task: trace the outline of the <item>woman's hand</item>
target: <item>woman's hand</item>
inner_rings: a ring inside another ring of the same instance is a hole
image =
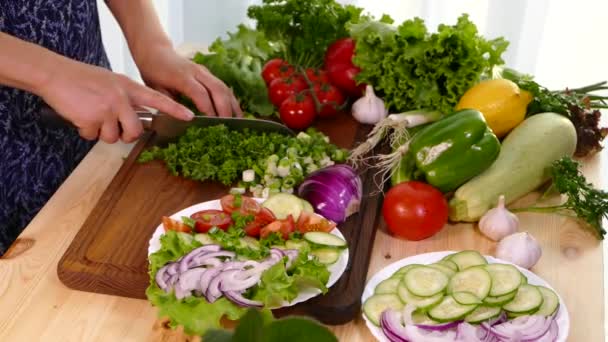
[[[183,94],[191,99],[200,111],[208,115],[216,115],[226,117],[235,116],[242,116],[242,112],[237,101],[232,92],[222,81],[218,79],[203,66],[197,64],[177,54],[170,45],[159,44],[151,47],[144,53],[134,54],[137,65],[144,81],[147,85],[166,94]]]
[[[143,131],[143,127],[133,108],[139,106],[151,107],[182,120],[189,120],[193,118],[193,113],[188,109],[165,95],[137,83],[122,75],[114,73],[105,69],[67,59],[61,58],[47,79],[36,91],[45,101],[59,113],[74,124],[83,138],[91,140],[98,138],[109,143],[114,143],[120,138],[126,142],[131,142],[137,139]],[[119,122],[122,129],[122,134],[119,128]]]

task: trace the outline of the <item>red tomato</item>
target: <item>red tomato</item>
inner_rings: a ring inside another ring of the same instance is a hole
[[[296,224],[296,228],[299,232],[303,233],[317,231],[324,232],[328,232],[332,231],[337,224],[324,218],[319,215],[313,213],[301,212],[301,213]]]
[[[409,181],[398,184],[390,189],[385,195],[382,210],[384,219],[390,232],[395,235],[406,239],[416,241],[428,238],[434,235],[443,228],[448,219],[448,205],[446,200],[441,192],[435,188],[425,183],[414,181]]]
[[[256,237],[256,238],[260,236],[260,232],[262,228],[275,221],[277,219],[274,215],[269,209],[262,207],[258,214],[255,217],[253,221],[247,224],[244,228],[245,233],[249,236]]]
[[[220,229],[225,230],[232,224],[232,220],[230,215],[221,210],[211,209],[207,209],[209,210],[204,210],[194,213],[190,217],[195,220],[195,230],[200,233],[205,233],[213,227],[217,227]]]
[[[360,72],[360,68],[353,65],[345,64],[336,64],[331,66],[328,70],[328,74],[332,84],[352,96],[359,97],[362,95],[365,88],[364,84],[357,85],[355,78],[356,75]]]
[[[281,59],[277,58],[276,59],[272,59],[265,64],[263,68],[261,73],[262,77],[268,86],[273,80],[280,78],[285,78],[291,76],[294,72],[294,67],[290,65],[285,61]]]
[[[235,204],[235,195],[230,194],[224,196],[220,199],[220,203],[223,211],[229,214],[236,210],[245,215],[257,215],[261,208],[261,206],[258,202],[251,198],[246,196],[240,196],[240,203]]]
[[[164,227],[165,232],[171,230],[179,232],[185,232],[189,233],[191,232],[191,228],[187,225],[180,221],[178,221],[166,216],[163,216],[162,219],[163,229]]]
[[[327,69],[332,65],[339,64],[352,64],[352,59],[355,53],[355,43],[354,39],[350,38],[342,38],[332,43],[328,48],[326,52],[324,61]]]
[[[260,236],[262,238],[264,238],[271,234],[271,233],[276,232],[280,233],[282,237],[286,240],[289,238],[289,234],[293,232],[295,229],[294,221],[292,215],[289,215],[286,219],[280,220],[276,220],[268,225],[261,229]]]
[[[339,113],[341,109],[343,109],[346,100],[343,94],[335,87],[327,83],[321,84],[316,84],[314,88],[314,93],[317,99],[320,104],[320,108],[317,114],[320,117],[330,117],[334,116]]]
[[[301,93],[296,95],[292,95],[283,102],[280,107],[279,112],[281,120],[290,128],[297,130],[302,130],[308,128],[314,121],[316,114],[316,107],[313,98],[308,94]]]
[[[272,103],[277,107],[280,107],[283,102],[290,96],[298,93],[308,87],[306,82],[300,77],[289,77],[287,78],[282,78],[276,79],[270,83],[268,90],[269,98]]]
[[[310,82],[315,83],[328,83],[329,81],[329,76],[328,76],[326,71],[318,69],[312,68],[308,68],[305,70],[306,76]]]

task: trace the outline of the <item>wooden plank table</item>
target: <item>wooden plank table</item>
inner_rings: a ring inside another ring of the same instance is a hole
[[[21,235],[9,252],[0,261],[0,341],[185,341],[185,337],[177,332],[167,330],[157,318],[156,311],[147,301],[81,292],[68,289],[58,280],[56,269],[58,261],[133,146],[118,144],[110,146],[99,142]],[[531,214],[521,214],[521,229],[530,231],[542,243],[544,256],[533,270],[556,288],[566,301],[572,322],[569,341],[591,342],[604,340],[604,280],[602,244],[586,233],[574,221],[558,216]],[[408,242],[392,238],[380,226],[375,243],[368,278],[381,268],[403,257],[426,252],[470,248],[491,254],[494,244],[481,235],[470,225],[461,224],[448,227],[435,237],[419,242]],[[342,326],[332,327],[341,341],[373,341],[361,318]],[[608,168],[606,164],[608,152],[586,161],[585,172],[598,185],[603,172],[602,187],[606,189]]]

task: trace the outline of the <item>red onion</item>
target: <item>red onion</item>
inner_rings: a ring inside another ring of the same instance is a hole
[[[350,166],[343,164],[337,164],[316,171],[310,174],[303,183],[298,187],[298,195],[311,203],[317,213],[337,223],[344,222],[347,217],[359,210],[360,203],[362,196],[362,184],[360,178]]]
[[[392,342],[408,342],[406,337],[405,328],[402,323],[402,316],[400,312],[390,309],[389,309],[382,312],[380,321],[380,325],[385,336]]]
[[[230,291],[228,291],[223,294],[227,297],[227,298],[236,304],[243,307],[259,307],[259,308],[263,307],[263,303],[261,302],[251,300],[244,297],[240,294],[241,293]]]
[[[486,322],[482,323],[482,327],[500,339],[507,340],[515,340],[525,342],[529,342],[536,341],[550,332],[555,316],[546,317],[537,315],[531,316],[522,316],[506,322],[492,326]]]

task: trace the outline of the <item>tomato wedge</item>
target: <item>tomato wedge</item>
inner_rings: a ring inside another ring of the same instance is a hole
[[[238,196],[241,199],[236,201],[237,196],[230,194],[223,196],[220,200],[220,202],[222,209],[225,213],[231,214],[237,209],[241,214],[246,215],[257,215],[261,209],[261,205],[251,197],[243,196]]]
[[[245,233],[249,236],[254,237],[259,237],[262,228],[268,225],[276,220],[275,215],[268,209],[262,207],[258,214],[255,217],[253,221],[247,224],[244,228]]]
[[[274,232],[280,233],[283,239],[287,240],[289,238],[289,234],[295,230],[294,220],[292,215],[289,215],[286,219],[280,220],[276,220],[262,228],[260,234],[261,238],[264,238]]]
[[[164,227],[165,232],[171,230],[179,232],[187,232],[187,233],[191,232],[191,228],[187,225],[180,221],[178,221],[166,216],[163,216],[162,219],[163,229]]]
[[[191,218],[195,220],[195,230],[200,233],[205,233],[209,231],[212,227],[217,227],[220,229],[225,230],[232,224],[232,220],[230,215],[226,213],[221,210],[211,209],[200,211],[191,215]]]
[[[296,228],[299,232],[303,233],[310,232],[330,232],[336,227],[336,223],[328,220],[319,215],[313,213],[303,212],[300,215],[296,224]]]

